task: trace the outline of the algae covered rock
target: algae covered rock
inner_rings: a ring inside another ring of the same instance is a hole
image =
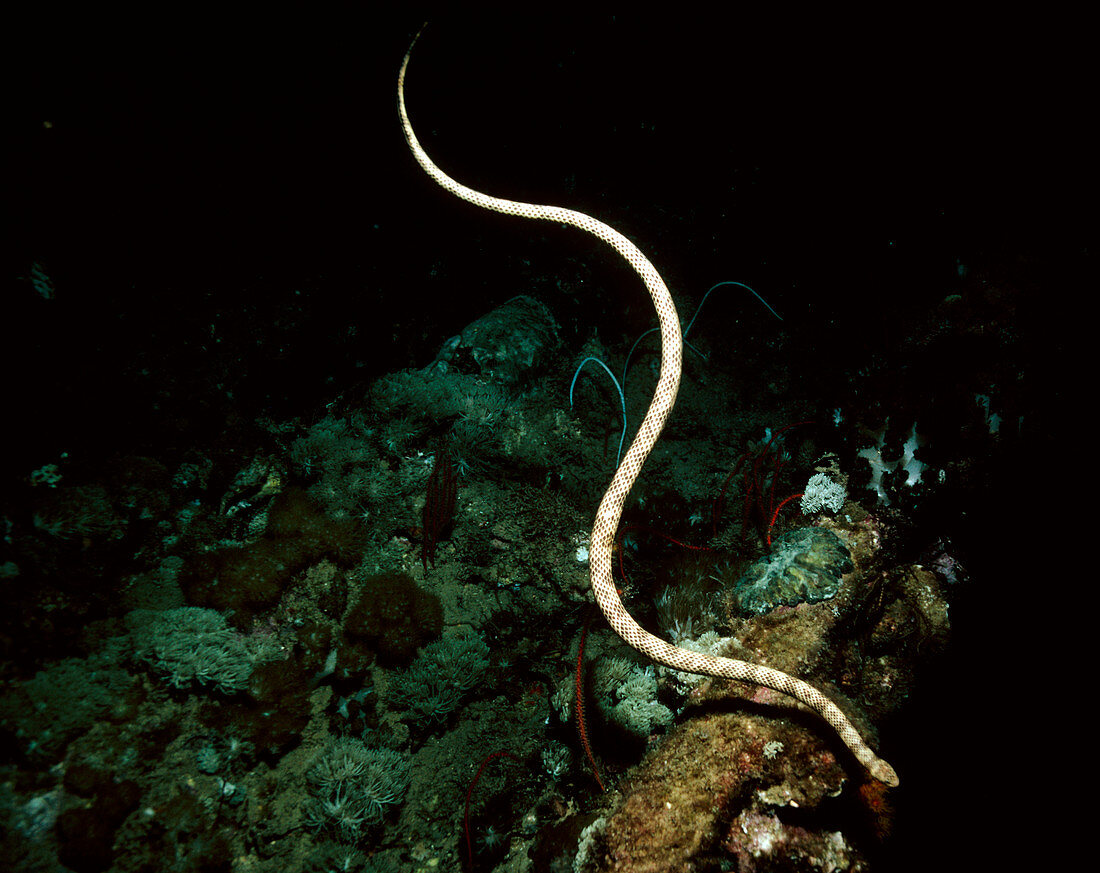
[[[530,296],[520,295],[507,301],[468,325],[459,334],[447,340],[431,368],[441,372],[459,372],[478,376],[503,385],[521,385],[545,371],[561,349],[560,328],[546,305]]]

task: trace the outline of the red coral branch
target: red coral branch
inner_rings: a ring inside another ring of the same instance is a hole
[[[492,760],[502,757],[508,757],[522,763],[520,758],[507,751],[497,751],[487,755],[482,761],[476,773],[467,790],[464,815],[464,828],[467,845],[469,868],[473,870],[473,855],[471,834],[469,823],[470,805],[473,792],[485,768]]]
[[[712,513],[712,534],[717,535],[724,504],[724,497],[729,484],[751,458],[751,469],[746,467],[744,477],[744,496],[741,529],[742,538],[746,537],[751,517],[755,522],[770,550],[770,517],[772,525],[779,508],[774,503],[776,485],[788,460],[777,446],[777,441],[793,428],[816,423],[812,421],[801,421],[784,426],[775,432],[762,449],[743,453],[725,479],[714,502]]]
[[[575,683],[577,723],[579,738],[601,792],[606,790],[600,776],[599,770],[592,751],[588,736],[585,717],[584,699],[583,664],[585,645],[592,619],[590,615],[582,631],[577,658]]]
[[[804,492],[798,492],[784,499],[775,509],[767,528],[767,536],[766,540],[769,551],[771,547],[771,531],[778,517],[780,510],[790,501],[803,496]]]

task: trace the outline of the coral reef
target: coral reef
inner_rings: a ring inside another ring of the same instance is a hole
[[[367,48],[360,28],[326,28],[312,40],[296,14],[288,40],[241,39],[219,25],[212,51],[188,35],[185,70],[161,39],[122,70],[95,37],[84,53],[26,38],[32,112],[16,137],[15,254],[22,275],[2,298],[6,439],[0,467],[0,869],[23,873],[64,870],[121,873],[557,873],[803,870],[935,869],[960,842],[976,855],[1028,841],[1025,832],[976,826],[982,808],[1002,823],[1062,795],[1021,783],[1033,759],[999,755],[1004,716],[989,700],[1054,709],[1068,697],[988,664],[1014,648],[1057,657],[1021,612],[1020,548],[1050,541],[1051,504],[1020,499],[1026,474],[1056,462],[1068,418],[1050,412],[1069,381],[1042,382],[1070,359],[1054,298],[1090,284],[1073,266],[1093,245],[1051,226],[1058,208],[1030,209],[1022,167],[1044,191],[1077,191],[1063,161],[1012,160],[980,179],[1030,126],[1063,151],[1079,139],[1027,121],[1027,96],[1067,93],[1034,85],[1041,63],[973,64],[983,70],[1022,69],[998,120],[995,77],[951,84],[941,101],[925,65],[886,60],[881,76],[857,76],[869,48],[811,34],[820,54],[791,41],[792,27],[759,28],[731,59],[721,32],[662,12],[585,18],[457,16],[427,34],[408,80],[411,116],[444,171],[497,196],[588,210],[622,230],[667,278],[685,343],[676,406],[625,501],[619,530],[590,534],[622,446],[641,425],[662,365],[651,305],[623,260],[549,221],[522,223],[437,199],[390,139],[357,133],[355,119],[394,119],[387,81],[411,21],[403,4],[374,4]],[[872,782],[823,720],[777,693],[654,665],[617,636],[593,605],[589,562],[612,539],[612,585],[639,626],[683,649],[780,668],[820,688],[898,771],[899,791]],[[841,99],[838,136],[804,137],[817,124],[788,99],[808,80]],[[786,71],[754,79],[736,113],[742,136],[681,136],[728,117],[730,69]],[[745,291],[706,293],[719,276],[747,279],[782,322]],[[943,105],[959,105],[965,136],[940,137]],[[1033,245],[1018,245],[1028,214],[1041,227]],[[688,71],[687,87],[646,87]],[[1012,202],[1002,222],[983,204]],[[952,26],[944,39],[979,51]],[[991,148],[966,147],[984,129]]]
[[[851,834],[836,831],[838,808],[857,818],[865,808],[863,800],[844,793],[852,773],[845,749],[797,704],[778,693],[736,682],[704,679],[691,689],[686,705],[660,745],[652,747],[607,815],[606,825],[593,838],[580,872],[643,870],[687,871],[697,859],[724,852],[745,869],[852,870],[867,863],[866,848],[851,843]],[[855,593],[861,586],[841,587],[831,601],[805,603],[795,609],[777,609],[763,616],[731,616],[732,634],[713,650],[739,658],[768,651],[770,665],[824,685],[823,676],[843,676],[845,692],[858,692],[862,707],[835,687],[829,693],[863,726],[900,705],[912,680],[912,640],[894,633],[904,613],[910,625],[923,624],[922,646],[942,646],[948,626],[938,585],[916,583],[913,568],[897,570],[875,606]],[[845,531],[844,559],[857,577],[873,567],[879,536],[870,521]],[[857,644],[830,645],[838,630],[855,622],[866,623],[876,658],[864,657]],[[840,542],[840,532],[821,530]],[[833,800],[843,794],[847,805]]]
[[[446,870],[470,851],[475,868],[522,869],[526,857],[561,871],[678,869],[707,862],[767,869],[782,850],[797,870],[866,864],[868,846],[889,830],[889,799],[850,785],[858,768],[816,719],[771,691],[684,674],[646,663],[608,631],[594,626],[580,676],[588,702],[588,745],[608,793],[598,796],[575,730],[579,624],[587,592],[585,504],[598,495],[577,470],[602,468],[615,453],[597,427],[589,438],[537,388],[522,396],[478,376],[436,370],[393,374],[374,383],[371,409],[328,414],[309,425],[271,425],[282,452],[256,453],[222,476],[223,492],[177,508],[159,544],[145,544],[148,566],[131,577],[118,616],[87,628],[81,644],[101,649],[99,657],[61,662],[6,694],[2,725],[25,761],[70,757],[74,788],[20,798],[15,823],[28,834],[40,818],[64,837],[66,858],[84,851],[80,805],[102,805],[101,829],[86,829],[88,858],[134,866],[160,855],[191,859],[246,857],[261,870]],[[730,482],[728,462],[693,433],[707,421],[688,401],[693,441],[658,448],[653,461],[662,481],[642,483],[619,552],[624,596],[643,623],[685,648],[761,661],[820,684],[866,732],[913,687],[912,665],[943,647],[949,627],[939,578],[957,564],[937,545],[924,569],[882,555],[892,517],[872,517],[850,500],[838,515],[776,535],[770,554],[718,511]],[[445,462],[462,481],[445,563],[425,575],[418,528],[433,467]],[[119,811],[97,795],[76,795],[75,782],[87,760],[110,768],[144,792],[137,805]],[[754,501],[789,488],[823,452],[808,437],[752,482]],[[488,768],[472,797],[468,787],[486,753],[509,758],[508,766]],[[189,458],[178,475],[193,494],[192,477],[211,466]],[[60,715],[56,702],[86,684],[81,704]],[[78,541],[38,528],[35,535],[76,550]],[[572,441],[581,449],[556,458],[560,475],[543,464]],[[89,511],[105,512],[115,504],[89,492]],[[458,815],[469,800],[469,850]],[[839,500],[836,488],[819,494],[822,509]],[[796,525],[793,506],[776,527]]]

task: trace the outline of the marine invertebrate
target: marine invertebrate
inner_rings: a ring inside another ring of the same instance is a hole
[[[196,762],[199,770],[204,773],[214,774],[222,770],[231,770],[235,762],[251,757],[255,751],[254,744],[232,733],[228,733],[223,736],[210,736],[196,752]]]
[[[489,667],[489,650],[479,634],[465,633],[445,637],[430,644],[421,651],[408,670],[394,677],[391,684],[391,699],[395,706],[405,708],[409,716],[418,721],[443,722],[460,704],[465,696],[480,684]]]
[[[617,379],[605,362],[593,356],[585,357],[577,366],[571,382],[569,396],[570,406],[572,410],[574,389],[581,371],[587,362],[593,362],[604,369],[618,392],[622,413],[622,430],[616,458],[616,467],[621,460],[627,428],[626,409],[624,390],[631,359],[638,347],[647,336],[659,332],[660,328],[651,328],[640,335],[631,347],[624,362],[621,381]],[[759,293],[745,283],[734,281],[723,281],[714,285],[705,293],[688,325],[684,328],[682,336],[685,345],[706,361],[709,357],[687,342],[687,335],[702,310],[703,305],[714,290],[722,286],[731,285],[739,286],[749,291],[779,320],[783,320]]]
[[[381,822],[388,808],[402,801],[409,782],[409,764],[404,756],[390,749],[368,747],[360,740],[350,737],[340,737],[330,741],[309,770],[307,777],[313,789],[313,800],[307,811],[307,818],[314,827],[330,829],[343,839],[354,842],[363,828]]]
[[[557,779],[567,772],[572,764],[573,754],[569,746],[563,743],[554,742],[543,748],[540,756],[544,771],[553,778]]]
[[[724,497],[729,484],[738,474],[742,473],[744,495],[741,524],[741,537],[745,537],[751,525],[756,527],[769,549],[768,535],[780,508],[792,498],[788,497],[776,507],[775,502],[775,491],[781,473],[789,460],[784,445],[786,433],[796,427],[814,423],[808,420],[789,424],[772,433],[767,429],[765,433],[766,441],[762,447],[751,447],[740,456],[723,482],[712,509],[712,532],[717,535],[724,504]]]
[[[570,408],[573,408],[575,386],[582,369],[586,363],[592,362],[600,366],[607,374],[617,390],[620,401],[622,416],[622,429],[616,459],[616,467],[620,462],[627,429],[625,397],[620,382],[602,360],[590,356],[583,359],[575,370],[570,387],[569,396]]]
[[[684,346],[691,349],[705,361],[709,360],[709,356],[687,342],[687,335],[698,318],[704,305],[712,292],[722,286],[736,286],[746,289],[756,297],[779,321],[783,320],[759,293],[745,283],[731,280],[725,280],[717,283],[709,288],[700,301],[693,316],[684,329],[682,335]],[[631,358],[644,339],[655,333],[659,333],[660,328],[651,328],[640,335],[635,341],[627,355],[623,368],[622,382],[625,384]]]
[[[194,684],[211,687],[224,694],[233,694],[245,688],[256,664],[265,659],[247,638],[227,627],[224,616],[213,610],[196,607],[183,607],[162,612],[135,610],[127,616],[137,660],[150,664],[173,688],[184,688]]]
[[[510,752],[503,750],[490,753],[482,760],[467,790],[465,804],[463,823],[467,847],[469,869],[473,869],[473,849],[470,825],[470,810],[473,793],[486,767],[491,761],[506,757],[520,762],[519,758]],[[488,849],[499,847],[504,835],[497,834],[490,825],[479,842]],[[501,839],[488,839],[490,832]]]
[[[0,696],[0,735],[6,737],[9,754],[20,754],[31,760],[42,761],[60,757],[71,740],[85,732],[98,721],[114,713],[121,715],[129,710],[130,691],[135,678],[110,657],[94,655],[88,658],[67,658],[46,667],[24,682],[9,682]]]
[[[685,640],[694,639],[711,629],[714,623],[712,608],[713,596],[711,580],[697,575],[690,577],[682,583],[665,586],[654,600],[658,627],[678,644]]]
[[[195,554],[187,563],[178,578],[188,603],[224,612],[237,627],[247,627],[252,618],[274,606],[293,577],[324,557],[345,568],[359,560],[365,543],[364,531],[356,519],[329,517],[315,499],[300,489],[288,488],[276,496],[270,506],[264,535],[244,545],[234,545]]]
[[[775,540],[771,554],[763,556],[733,581],[726,575],[729,567],[718,569],[713,577],[723,589],[723,599],[733,614],[762,614],[783,605],[793,606],[803,602],[816,602],[836,596],[842,576],[853,569],[850,553],[842,540],[831,531],[813,526],[791,530]]]
[[[591,616],[584,625],[579,644],[575,678],[575,696],[578,734],[584,751],[601,792],[606,790],[603,784],[598,767],[593,754],[587,730],[587,725],[585,716],[583,670],[585,645],[591,624]]]
[[[671,711],[657,700],[658,685],[652,665],[645,667],[626,659],[614,658],[598,662],[595,674],[595,696],[601,712],[607,721],[638,737],[646,737],[660,727],[665,727],[671,723],[673,716]]]
[[[803,514],[812,514],[827,509],[834,513],[839,511],[847,498],[847,491],[843,484],[835,481],[823,472],[817,472],[809,480],[802,495],[800,506]]]

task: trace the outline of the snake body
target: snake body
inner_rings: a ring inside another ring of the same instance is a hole
[[[625,500],[646,459],[658,439],[675,402],[680,381],[683,345],[679,319],[670,292],[656,269],[632,241],[608,225],[584,213],[560,207],[519,202],[490,196],[461,184],[446,174],[432,161],[418,141],[407,114],[404,92],[406,69],[417,38],[413,38],[398,74],[398,106],[405,137],[413,156],[425,173],[448,192],[481,208],[507,215],[564,223],[591,234],[614,248],[643,280],[656,310],[662,339],[660,375],[650,405],[634,439],[616,471],[602,499],[593,524],[589,555],[592,588],[600,609],[616,633],[632,647],[656,661],[680,671],[727,678],[764,686],[792,696],[820,714],[832,727],[872,777],[891,787],[900,784],[893,767],[875,754],[841,710],[816,687],[780,671],[745,661],[688,651],[651,634],[635,622],[622,603],[612,573],[613,545]]]

